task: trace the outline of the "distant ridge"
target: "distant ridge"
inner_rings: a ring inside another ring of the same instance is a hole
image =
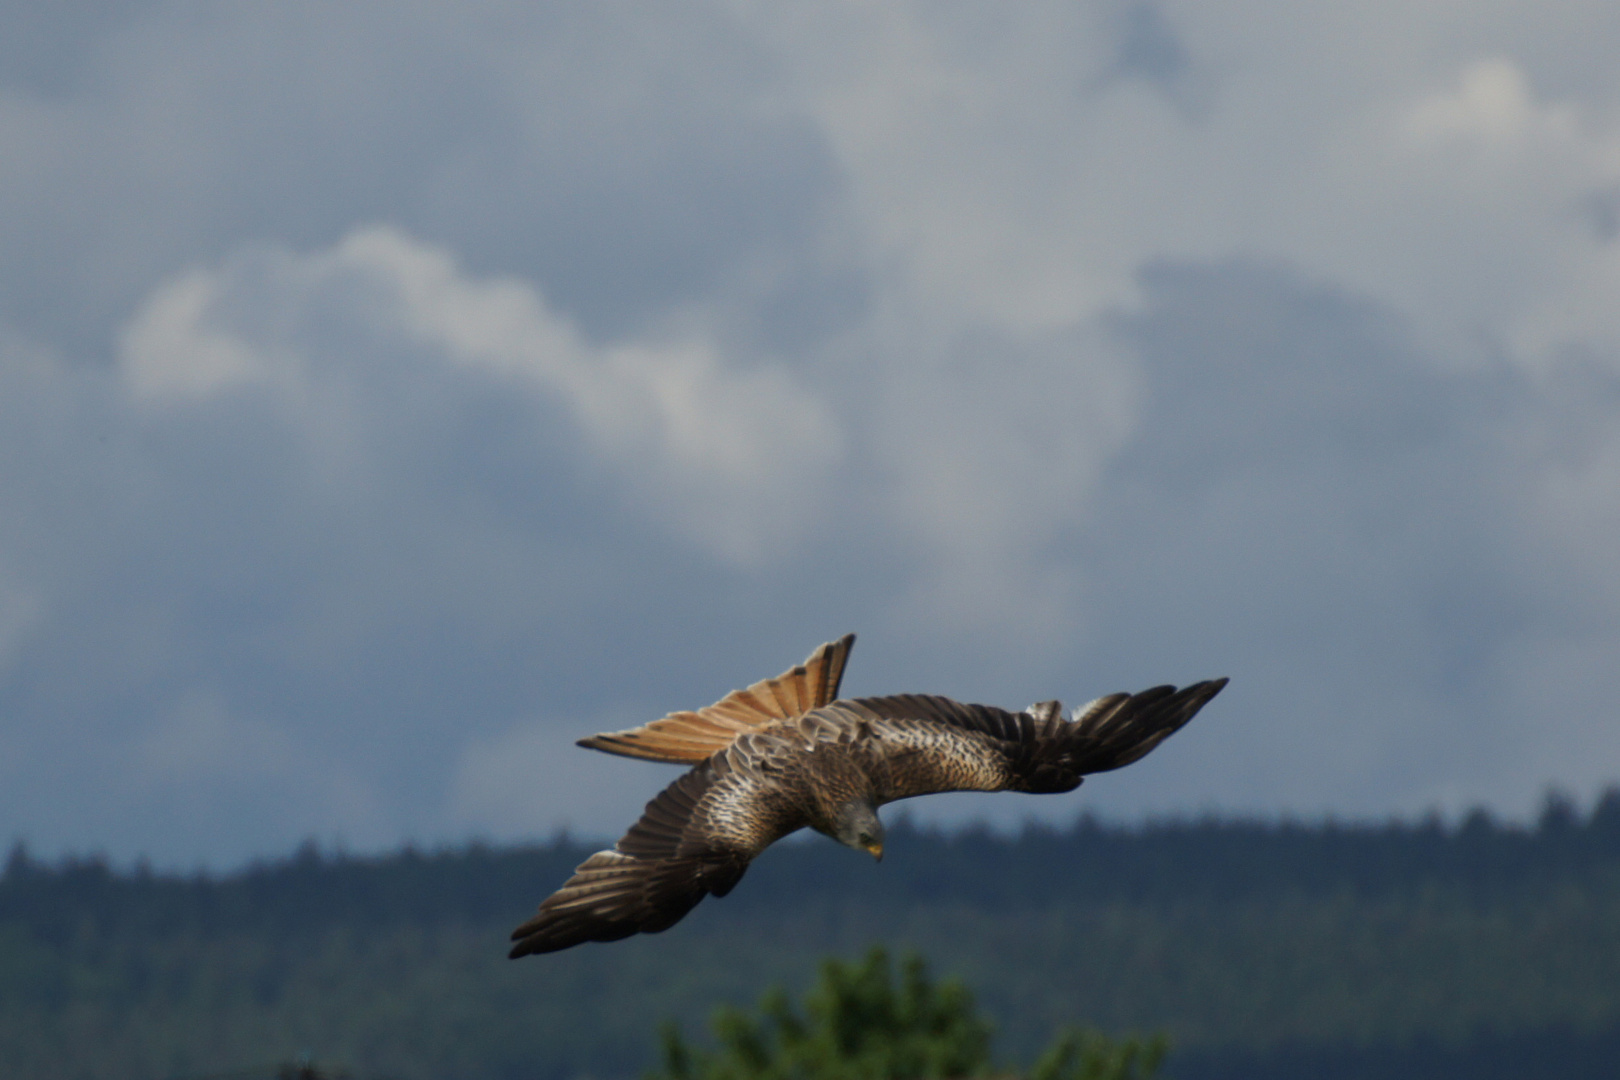
[[[728,906],[778,907],[787,898],[805,899],[855,888],[865,903],[880,905],[950,897],[976,903],[1008,903],[1035,897],[1092,900],[1201,896],[1233,898],[1276,890],[1377,892],[1431,880],[1493,889],[1589,872],[1620,860],[1620,787],[1606,791],[1584,815],[1569,800],[1551,796],[1534,827],[1504,824],[1478,809],[1450,827],[1436,817],[1378,823],[1313,823],[1210,817],[1121,825],[1083,815],[1065,829],[1033,824],[1010,836],[977,825],[956,829],[921,828],[902,815],[891,829],[889,856],[879,872],[839,848],[793,843],[763,857],[748,889],[727,899]],[[206,921],[240,919],[275,926],[358,921],[480,920],[528,910],[511,889],[566,872],[599,842],[560,835],[545,843],[500,846],[479,842],[427,850],[412,846],[380,856],[325,852],[308,840],[292,854],[219,875],[114,868],[102,857],[69,857],[49,863],[30,856],[24,843],[14,845],[0,880],[0,920],[22,916],[37,904],[54,911],[84,910],[109,925],[139,920],[148,901]]]
[[[1477,815],[1452,828],[1431,821],[1362,825],[1189,821],[1126,828],[1089,821],[1002,837],[980,828],[945,833],[896,824],[881,866],[831,844],[786,845],[766,853],[718,920],[699,910],[674,930],[605,948],[589,944],[527,967],[506,962],[506,933],[528,890],[565,872],[593,846],[568,839],[521,847],[477,846],[359,858],[315,849],[217,877],[116,870],[93,858],[44,864],[17,848],[0,880],[0,1058],[15,1075],[164,1080],[303,1055],[356,1073],[410,1080],[638,1075],[651,1063],[658,1021],[671,1017],[697,1029],[717,1004],[753,1000],[771,983],[804,986],[824,955],[853,956],[872,943],[920,951],[940,974],[964,978],[997,1026],[999,1054],[1016,1063],[1048,1042],[1055,1027],[1077,1023],[1116,1032],[1165,1030],[1173,1039],[1166,1080],[1505,1078],[1497,1064],[1542,1054],[1560,1080],[1606,1077],[1620,1030],[1620,795],[1610,793],[1586,814],[1555,800],[1533,828],[1508,828]]]

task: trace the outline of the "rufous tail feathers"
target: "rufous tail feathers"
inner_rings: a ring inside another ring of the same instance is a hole
[[[803,663],[772,679],[762,680],[743,690],[734,691],[713,705],[694,711],[676,712],[639,727],[578,740],[577,745],[625,756],[665,762],[689,764],[702,761],[728,746],[737,736],[804,713],[835,700],[855,634],[850,634],[815,649]]]

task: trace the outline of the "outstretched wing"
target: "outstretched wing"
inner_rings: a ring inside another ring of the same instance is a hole
[[[844,723],[865,724],[871,771],[885,801],[950,790],[1016,791],[1046,793],[1073,790],[1084,775],[1116,769],[1137,761],[1189,721],[1228,681],[1223,678],[1183,687],[1159,686],[1134,695],[1116,694],[1100,698],[1078,711],[1075,720],[1064,720],[1057,702],[1044,702],[1020,713],[933,696],[905,695],[838,702],[814,715],[840,716]]]
[[[649,803],[640,819],[611,849],[592,854],[557,892],[542,902],[536,915],[513,932],[512,958],[561,950],[586,941],[613,941],[639,933],[660,932],[675,924],[707,895],[725,896],[743,876],[751,860],[770,843],[805,823],[798,791],[786,787],[774,771],[757,768],[752,755],[739,751],[704,762],[674,782]]]
[[[578,740],[577,745],[626,756],[675,763],[696,763],[726,748],[740,734],[760,729],[781,720],[790,719],[834,701],[855,635],[851,634],[818,647],[804,662],[781,675],[731,693],[713,705],[694,711],[679,711],[639,727]]]
[[[1075,719],[1037,760],[1059,762],[1083,775],[1114,770],[1138,761],[1188,722],[1229,683],[1227,677],[1200,682],[1181,689],[1166,684],[1133,695],[1117,694],[1102,697],[1077,710]]]

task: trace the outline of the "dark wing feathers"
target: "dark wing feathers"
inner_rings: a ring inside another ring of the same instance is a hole
[[[883,720],[932,721],[968,735],[990,739],[1005,770],[995,787],[985,786],[981,790],[1005,789],[1040,794],[1072,790],[1084,775],[1117,769],[1140,759],[1185,724],[1226,685],[1226,679],[1201,682],[1181,689],[1161,685],[1134,695],[1113,694],[1089,704],[1075,721],[1065,721],[1055,703],[1047,702],[1020,713],[928,695],[901,695],[836,703],[835,708],[852,706]],[[931,753],[917,753],[915,746],[896,746],[906,757],[905,795],[964,789],[961,761],[972,749],[936,739]],[[929,788],[931,768],[936,786]]]
[[[1076,748],[1075,764],[1082,775],[1118,769],[1139,760],[1186,724],[1210,700],[1224,688],[1229,680],[1222,678],[1197,683],[1178,690],[1172,686],[1158,686],[1134,695],[1115,694],[1094,703],[1071,726],[1075,731],[1066,741]]]
[[[1010,712],[993,706],[962,703],[946,697],[931,695],[904,694],[884,697],[855,699],[837,704],[856,706],[870,713],[873,717],[889,720],[914,720],[933,721],[964,730],[980,732],[1003,741],[1018,741],[1026,735],[1024,725],[1032,721],[1029,716]]]
[[[639,933],[659,932],[675,924],[707,895],[725,896],[740,880],[756,850],[742,838],[727,840],[715,827],[709,812],[732,801],[750,797],[745,787],[724,782],[733,774],[703,764],[682,776],[651,801],[641,817],[611,850],[597,852],[580,865],[566,884],[541,904],[536,916],[513,931],[511,957],[556,951],[587,941],[613,941]]]
[[[712,766],[706,765],[691,770],[669,785],[647,805],[642,816],[615,845],[616,850],[639,858],[665,859],[694,854],[714,840],[708,833],[709,823],[703,807],[705,801],[715,790],[715,782],[722,774]]]

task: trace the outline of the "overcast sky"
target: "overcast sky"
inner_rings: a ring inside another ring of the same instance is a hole
[[[368,852],[402,843],[616,834],[672,773],[573,748],[575,737],[699,705],[796,662],[823,640],[859,631],[845,693],[936,692],[1009,707],[1228,674],[1229,690],[1151,759],[1059,798],[954,796],[912,804],[930,821],[1224,812],[1372,818],[1482,805],[1522,818],[1553,785],[1588,800],[1620,770],[1620,160],[1620,6],[1610,3],[974,2],[416,2],[259,4],[0,2],[0,831],[35,848],[224,867],[313,837]]]

